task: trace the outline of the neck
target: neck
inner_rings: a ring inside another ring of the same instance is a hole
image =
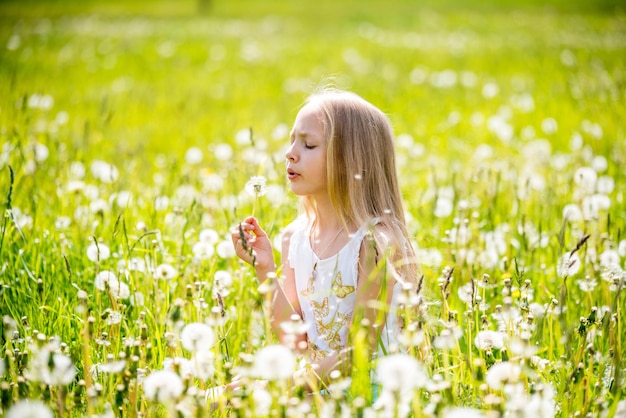
[[[336,231],[344,226],[335,211],[330,202],[330,199],[315,199],[315,213],[314,224],[316,229],[315,233],[319,234],[323,232],[329,232]]]

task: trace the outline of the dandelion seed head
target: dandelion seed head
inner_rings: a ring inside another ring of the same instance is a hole
[[[589,167],[582,167],[577,169],[574,175],[574,182],[582,195],[592,195],[595,191],[597,179],[597,172],[593,168]]]
[[[188,363],[190,368],[191,375],[203,381],[205,381],[212,377],[214,373],[214,358],[213,354],[209,351],[197,351],[191,358]]]
[[[568,277],[576,274],[580,269],[582,264],[580,259],[577,253],[568,252],[561,257],[558,262],[557,267],[557,275],[562,278],[567,276]]]
[[[583,214],[581,208],[576,204],[568,204],[563,208],[562,217],[569,222],[579,222],[583,220]]]
[[[118,180],[119,176],[119,171],[115,165],[106,162],[101,160],[96,160],[91,163],[90,168],[91,173],[93,177],[99,180],[104,183],[113,183]]]
[[[227,259],[232,258],[236,256],[236,253],[231,241],[226,240],[222,240],[217,244],[216,248],[216,252],[220,258],[225,259]]]
[[[487,372],[486,379],[486,384],[493,389],[498,390],[503,389],[505,385],[512,384],[518,382],[521,374],[521,369],[519,365],[509,362],[500,362],[491,366]]]
[[[161,403],[168,403],[180,397],[184,389],[183,382],[178,374],[169,370],[160,370],[153,372],[147,376],[143,382],[144,396],[151,401],[157,401]]]
[[[207,242],[199,241],[193,245],[192,250],[194,257],[198,260],[205,260],[209,259],[214,255],[215,249],[213,245]]]
[[[227,161],[231,159],[232,159],[234,153],[232,148],[229,144],[225,143],[221,143],[216,145],[213,151],[214,156],[219,160],[223,161]]]
[[[424,387],[427,381],[427,376],[423,368],[414,357],[404,353],[397,353],[380,358],[376,366],[376,375],[384,391],[395,392],[406,391],[412,393],[414,389]]]
[[[503,349],[506,337],[506,334],[497,331],[485,330],[479,331],[474,340],[474,344],[478,349],[483,351],[496,349],[499,350]]]
[[[98,273],[95,278],[94,283],[95,288],[99,290],[104,291],[109,284],[109,287],[112,282],[118,283],[116,275],[112,272],[107,270],[103,270]]]
[[[180,338],[183,346],[187,351],[195,352],[209,350],[214,343],[214,334],[212,328],[207,324],[195,322],[186,325],[181,332]]]
[[[248,194],[256,197],[265,195],[267,191],[266,183],[267,179],[263,176],[252,176],[246,184],[245,189]]]
[[[444,411],[443,418],[483,418],[484,416],[481,411],[473,408],[461,407],[457,407],[455,408],[447,409]]]
[[[88,246],[87,251],[87,255],[88,259],[94,262],[98,261],[98,260],[102,261],[108,259],[110,256],[110,250],[108,246],[104,244],[100,243],[97,246],[94,242]]]
[[[186,151],[185,155],[185,159],[186,163],[192,165],[196,165],[202,162],[203,156],[203,154],[200,148],[196,147],[191,147]]]
[[[252,369],[252,375],[258,378],[270,380],[281,380],[290,378],[294,373],[296,365],[296,360],[292,351],[288,348],[279,344],[264,347],[256,353]]]
[[[8,410],[6,414],[6,418],[54,418],[52,411],[42,402],[38,400],[21,399],[12,405]]]
[[[164,263],[157,266],[155,270],[154,277],[161,280],[172,280],[178,275],[178,271],[174,267],[169,264]]]

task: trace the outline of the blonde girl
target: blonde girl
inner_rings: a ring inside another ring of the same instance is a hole
[[[416,269],[415,256],[407,230],[397,177],[392,127],[386,115],[355,93],[333,89],[325,89],[310,96],[296,117],[285,156],[287,161],[286,175],[292,191],[301,198],[300,216],[283,231],[282,262],[273,302],[273,329],[281,341],[287,343],[280,324],[296,315],[308,325],[307,332],[296,341],[296,347],[306,353],[317,376],[326,381],[330,372],[337,369],[350,370],[350,329],[355,324],[369,323],[369,347],[372,354],[389,349],[398,333],[398,324],[394,309],[397,294],[403,285],[415,283]],[[275,276],[276,269],[273,257],[271,241],[254,217],[247,217],[231,234],[238,257],[253,265],[260,283]]]

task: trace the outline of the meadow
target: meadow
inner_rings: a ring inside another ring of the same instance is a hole
[[[626,10],[620,1],[483,1],[325,0],[101,1],[0,1],[0,316],[0,417],[283,416],[438,417],[626,417],[624,282],[626,278]],[[235,258],[229,234],[241,219],[253,213],[278,243],[282,229],[296,216],[298,204],[285,179],[284,155],[293,118],[309,93],[325,82],[354,91],[387,112],[394,126],[400,179],[408,222],[423,275],[419,293],[407,292],[401,307],[405,326],[399,346],[374,363],[362,345],[365,324],[357,324],[351,333],[356,349],[351,370],[335,374],[323,393],[306,394],[301,381],[288,379],[304,360],[278,343],[269,332],[269,286],[259,286],[252,269]],[[207,396],[236,375],[243,375],[243,387],[222,397]],[[369,385],[372,369],[380,378],[380,395],[375,403]],[[261,193],[250,185],[260,175],[265,183]]]

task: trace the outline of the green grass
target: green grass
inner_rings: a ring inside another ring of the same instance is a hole
[[[224,241],[234,224],[252,211],[255,203],[242,190],[250,176],[262,174],[286,196],[260,199],[255,213],[273,237],[295,216],[296,206],[283,181],[285,134],[275,135],[276,126],[290,126],[307,93],[327,79],[358,93],[388,113],[398,136],[399,169],[410,229],[422,257],[425,302],[404,312],[409,332],[423,332],[420,344],[405,349],[423,364],[432,383],[449,383],[418,389],[412,407],[415,416],[445,416],[446,408],[465,406],[494,411],[514,410],[512,404],[548,384],[555,389],[556,416],[611,416],[624,396],[623,292],[612,290],[602,258],[606,250],[624,248],[626,221],[626,139],[622,122],[626,109],[626,16],[620,1],[582,2],[330,1],[214,1],[207,11],[190,1],[77,2],[29,1],[0,2],[0,202],[4,215],[0,227],[0,314],[5,318],[1,340],[7,367],[0,386],[2,415],[20,398],[40,398],[61,416],[84,416],[86,411],[103,414],[108,405],[122,416],[167,412],[144,397],[140,376],[162,368],[164,359],[189,355],[177,341],[181,323],[210,322],[216,332],[215,377],[188,383],[201,389],[226,382],[247,357],[274,341],[266,333],[265,303],[250,269],[232,258],[215,255],[198,263],[191,252],[201,230],[214,229]],[[36,382],[27,372],[37,353],[37,335],[57,336],[79,373],[65,389]],[[586,220],[567,222],[562,217],[566,204],[588,204],[577,190],[575,172],[591,165],[614,188],[596,191],[611,203]],[[521,365],[524,394],[512,397],[485,384],[489,365],[505,360]],[[97,273],[111,270],[145,301],[118,300],[93,285]],[[481,351],[473,342],[478,331],[505,326],[508,350]],[[150,272],[124,271],[137,256],[153,268],[165,262],[180,272],[172,281],[156,281]],[[556,263],[589,235],[576,252],[582,259],[581,269],[571,277],[558,277]],[[107,362],[108,357],[128,360],[123,373],[90,378],[84,367]],[[547,361],[540,367],[515,351],[514,337],[526,332],[536,355]],[[114,183],[101,180],[89,170],[96,159],[116,165],[120,176]],[[110,247],[112,257],[95,262],[87,259],[87,248],[95,241]],[[342,400],[354,415],[362,410],[357,386]],[[437,198],[452,193],[453,213],[437,217]],[[457,292],[473,282],[481,298],[468,306]],[[227,292],[213,279],[217,271],[228,271],[234,279]],[[197,146],[204,155],[199,164],[187,163],[184,153]],[[215,152],[220,144],[231,145],[234,157],[223,161]],[[438,348],[450,329],[459,333],[450,348]],[[495,316],[504,310],[522,321],[498,322]],[[49,108],[32,107],[38,96],[54,100]],[[546,309],[543,317],[529,315],[532,302]],[[354,376],[367,376],[369,364],[355,365]],[[329,408],[332,401],[313,399],[312,409]],[[103,387],[89,400],[85,394],[98,382]],[[587,278],[598,285],[586,292],[580,283]],[[236,141],[252,130],[253,144]],[[156,199],[169,198],[168,208],[158,209]],[[116,312],[122,314],[119,324],[108,321]],[[619,265],[623,275],[626,254],[620,254]],[[233,404],[214,413],[226,416]],[[193,187],[194,201],[182,196]],[[297,388],[287,393],[301,402]],[[485,274],[490,286],[478,286]],[[506,401],[491,404],[495,394]],[[494,124],[507,131],[497,135]],[[87,173],[75,171],[80,162]]]

